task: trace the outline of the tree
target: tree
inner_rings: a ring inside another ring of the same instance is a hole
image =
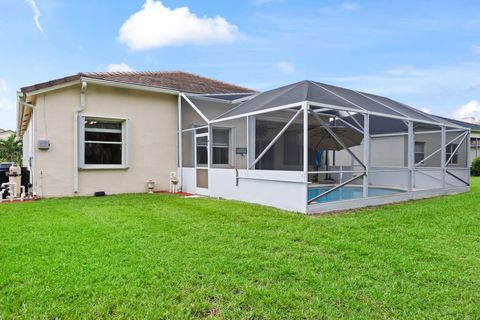
[[[474,176],[480,176],[480,157],[478,157],[473,160],[471,168],[471,174]]]
[[[22,156],[22,142],[16,139],[16,136],[12,134],[5,140],[0,140],[0,161],[13,162],[20,164]]]

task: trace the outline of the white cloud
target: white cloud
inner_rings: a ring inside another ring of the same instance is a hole
[[[0,97],[0,111],[7,110],[13,110],[14,108],[14,103],[11,99],[4,97]]]
[[[0,93],[2,92],[6,92],[7,90],[7,84],[5,80],[1,79],[0,80]]]
[[[473,117],[477,119],[478,121],[480,118],[480,102],[476,100],[471,100],[471,101],[467,103],[459,108],[454,112],[454,117],[461,120],[461,119],[469,117]]]
[[[350,2],[346,2],[341,4],[341,8],[346,11],[354,11],[358,9],[359,7],[359,5],[355,3]]]
[[[473,45],[472,47],[472,51],[477,54],[480,54],[480,45]]]
[[[107,71],[112,72],[127,72],[136,71],[127,64],[122,62],[123,63],[115,64],[109,64],[107,67]]]
[[[451,66],[442,66],[420,69],[413,67],[401,70],[397,67],[383,72],[362,75],[358,75],[343,77],[320,77],[323,81],[336,83],[342,86],[361,90],[387,96],[402,94],[424,94],[426,93],[438,95],[445,95],[445,92],[456,92],[472,90],[473,86],[478,85],[478,76],[480,73],[480,63],[465,63]]]
[[[40,22],[40,18],[41,14],[35,1],[36,0],[26,0],[26,2],[30,5],[32,10],[33,10],[34,16],[35,26],[36,24],[37,29],[41,32],[43,36],[46,36],[42,26]]]
[[[403,64],[402,65],[398,65],[393,68],[389,70],[387,70],[387,73],[394,75],[402,76],[403,75],[417,75],[420,73],[419,72],[413,65]]]
[[[431,114],[431,109],[427,107],[422,107],[420,108],[419,109],[419,110],[425,113]]]
[[[291,74],[295,72],[295,68],[294,65],[289,62],[283,61],[275,64],[276,69],[282,73],[285,74]]]
[[[207,17],[198,17],[186,7],[171,9],[163,5],[162,1],[146,0],[141,10],[130,16],[120,29],[118,39],[122,43],[124,43],[134,50],[144,50],[152,48],[170,46],[191,44],[200,45],[204,45],[218,43],[233,43],[240,35],[238,27],[228,22],[225,18],[218,16],[213,18]]]

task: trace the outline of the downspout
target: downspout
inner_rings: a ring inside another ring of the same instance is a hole
[[[83,112],[86,106],[86,101],[87,81],[82,80],[81,84],[80,99],[80,104],[79,108],[75,111],[74,116],[74,140],[73,147],[74,145],[73,156],[73,190],[74,194],[78,194],[79,176],[79,156],[78,152],[79,148],[78,129],[78,120],[81,112]]]
[[[178,191],[183,191],[183,134],[182,129],[183,131],[182,121],[183,123],[182,114],[182,98],[180,92],[178,95],[177,105],[178,117],[178,145],[177,143],[178,151],[177,159],[178,161],[178,173],[179,177],[177,177],[178,180],[180,185],[179,186]]]
[[[37,136],[36,131],[37,114],[37,110],[36,106],[25,102],[26,98],[25,94],[21,97],[19,97],[19,103],[23,106],[32,109],[31,122],[32,120],[32,140],[30,144],[32,161],[30,168],[31,172],[31,182],[34,196],[37,194],[36,185],[36,145],[37,141],[36,140]]]

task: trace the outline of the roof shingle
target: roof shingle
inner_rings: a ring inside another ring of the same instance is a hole
[[[77,80],[83,77],[95,79],[133,84],[151,87],[167,89],[179,91],[187,93],[204,94],[244,93],[255,93],[256,91],[251,89],[193,74],[179,71],[171,72],[85,72],[70,76],[53,80],[22,88],[21,92],[26,93]]]

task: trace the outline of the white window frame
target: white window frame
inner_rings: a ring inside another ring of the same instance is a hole
[[[231,168],[233,165],[233,160],[235,156],[233,154],[233,139],[232,139],[234,128],[221,126],[214,126],[216,127],[212,127],[212,138],[211,151],[212,153],[211,158],[212,160],[211,167],[216,168]],[[214,164],[213,161],[213,149],[215,148],[224,148],[228,149],[228,163],[226,164]],[[224,130],[228,131],[228,146],[214,146],[213,139],[213,131],[216,130]]]
[[[425,144],[427,143],[420,141],[416,141],[415,144],[414,149],[414,154],[415,164],[417,164],[420,166],[425,166],[425,161],[423,161],[425,158]],[[415,147],[417,144],[423,146],[423,152],[416,152],[416,148]],[[422,154],[423,156],[421,160],[420,161],[416,161],[416,155],[418,154]],[[419,162],[421,164],[418,164]]]
[[[458,143],[451,143],[444,148],[446,148],[445,152],[446,156],[445,162],[446,161],[452,156],[453,152],[458,147]],[[449,165],[458,165],[458,151],[457,151],[450,161]],[[456,161],[453,160],[456,159]],[[450,148],[450,152],[449,150]],[[455,156],[456,154],[456,158]]]
[[[79,122],[78,126],[79,150],[78,155],[79,153],[79,168],[85,170],[92,169],[90,170],[107,169],[128,169],[129,166],[128,161],[128,151],[129,145],[128,140],[129,134],[129,120],[124,118],[103,117],[83,115],[78,118]],[[122,124],[122,142],[117,144],[122,144],[122,163],[118,165],[116,164],[85,164],[85,120],[93,120],[111,122],[118,122]]]

